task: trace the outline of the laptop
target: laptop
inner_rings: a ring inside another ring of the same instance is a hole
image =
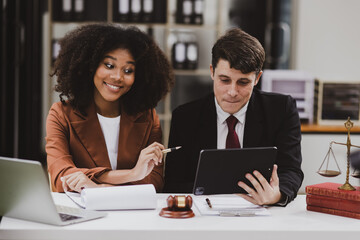
[[[241,193],[248,193],[237,185],[239,181],[245,182],[248,186],[253,187],[249,180],[245,178],[245,173],[251,173],[255,170],[259,171],[266,179],[269,183],[272,174],[272,170],[276,159],[277,149],[276,147],[258,147],[254,148],[228,149],[214,149],[202,150],[200,153],[193,191],[194,195],[226,194]]]
[[[106,212],[99,212],[64,206],[55,205],[51,194],[47,175],[40,162],[13,158],[0,157],[0,216],[4,216],[14,218],[61,226],[90,220],[100,218],[106,216]]]

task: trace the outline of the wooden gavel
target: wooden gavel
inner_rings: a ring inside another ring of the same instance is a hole
[[[169,210],[175,211],[179,211],[190,210],[192,206],[193,201],[191,196],[180,195],[176,195],[174,196],[170,195],[167,199],[167,205]]]

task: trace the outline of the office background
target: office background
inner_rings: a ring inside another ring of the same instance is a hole
[[[168,101],[160,104],[159,108],[163,108],[167,103],[169,112],[178,105],[211,90],[211,79],[205,71],[210,62],[210,48],[217,36],[231,26],[237,25],[257,37],[265,45],[266,24],[272,15],[272,21],[284,20],[290,27],[290,41],[288,59],[285,64],[266,66],[273,69],[293,69],[307,71],[318,79],[337,82],[359,82],[358,69],[360,61],[360,29],[357,25],[360,21],[360,2],[356,0],[291,0],[287,1],[245,0],[231,0],[219,1],[204,0],[204,25],[198,29],[201,34],[196,35],[200,49],[199,70],[189,74],[179,72],[174,90]],[[0,155],[38,160],[44,163],[46,157],[44,152],[45,120],[51,103],[58,100],[57,95],[52,91],[54,80],[49,78],[51,47],[51,38],[61,36],[63,30],[77,25],[64,23],[60,28],[54,25],[49,12],[49,5],[54,1],[42,0],[1,0],[1,60],[0,64],[1,80]],[[303,166],[305,173],[304,185],[313,182],[322,182],[326,180],[313,174],[317,169],[326,153],[330,140],[345,141],[343,134],[327,132],[318,134],[303,134]],[[153,34],[159,39],[159,43],[167,51],[161,36],[167,34],[166,30],[158,30],[155,25]],[[269,2],[283,6],[282,13],[274,10],[272,14],[268,15]],[[353,135],[353,143],[360,145],[359,133]],[[170,10],[176,6],[176,0],[168,0]],[[163,125],[170,121],[171,116],[164,114]],[[341,176],[331,180],[342,182],[345,176]],[[172,25],[166,25],[158,28],[172,28]],[[284,43],[279,42],[277,47],[282,47]],[[343,156],[343,150],[339,149],[338,153]],[[186,25],[181,25],[181,29],[187,29]],[[169,13],[168,21],[173,21]],[[339,162],[346,161],[341,156]],[[192,25],[187,28],[193,30]],[[267,55],[271,54],[268,48]]]

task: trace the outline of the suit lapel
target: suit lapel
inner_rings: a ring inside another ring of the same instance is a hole
[[[108,155],[105,140],[101,128],[99,121],[96,114],[95,105],[91,104],[87,110],[87,116],[82,115],[79,111],[74,110],[70,116],[69,116],[71,124],[77,135],[79,139],[82,144],[86,149],[94,162],[96,166],[111,167]]]
[[[140,152],[147,144],[146,139],[148,139],[147,136],[151,131],[147,128],[151,127],[149,121],[137,121],[142,113],[140,113],[134,116],[129,115],[125,113],[121,113],[120,128],[119,140],[118,151],[118,156],[117,160],[118,168],[131,168],[135,166]]]
[[[204,102],[203,108],[199,111],[202,111],[202,114],[200,114],[199,125],[199,132],[198,136],[200,145],[199,144],[200,150],[205,149],[216,149],[217,147],[217,118],[215,104],[214,100],[214,96],[212,93]]]
[[[254,90],[253,93],[249,103],[246,115],[245,127],[244,132],[243,147],[255,147],[259,145],[261,141],[263,133],[263,125],[264,119],[263,112],[261,109],[261,105],[259,101],[256,101],[256,93]]]

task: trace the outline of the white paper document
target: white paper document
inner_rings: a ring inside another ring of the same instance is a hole
[[[241,197],[234,194],[227,194],[225,195],[208,195],[194,196],[193,200],[195,205],[198,209],[201,215],[208,215],[229,216],[267,216],[271,215],[269,211],[264,207],[257,205],[251,203]]]
[[[112,187],[90,188],[83,189],[81,193],[67,192],[66,191],[66,195],[70,198],[76,203],[83,208],[93,210],[120,210],[143,209],[154,209],[157,207],[157,203],[156,190],[152,184],[144,184],[142,185],[116,186]]]

